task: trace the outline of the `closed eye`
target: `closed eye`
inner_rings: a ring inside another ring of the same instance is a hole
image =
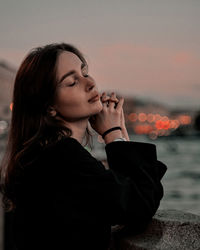
[[[85,78],[89,77],[88,72],[88,65],[86,64],[84,65],[83,63],[81,69],[83,77],[87,77]],[[75,77],[76,81],[73,83],[67,86],[72,87],[73,86],[77,83],[77,76],[76,79]]]
[[[74,86],[76,84],[76,80],[75,82],[67,86]]]

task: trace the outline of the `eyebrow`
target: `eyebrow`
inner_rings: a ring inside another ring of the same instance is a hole
[[[74,70],[72,70],[68,72],[62,76],[58,83],[60,83],[67,77],[71,75],[76,73],[76,71]],[[81,69],[83,69],[86,65],[87,64],[83,63],[81,65]]]

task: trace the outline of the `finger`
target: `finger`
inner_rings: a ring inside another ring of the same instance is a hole
[[[114,92],[112,92],[110,96],[110,100],[114,101],[118,101],[117,96],[116,98],[116,93]]]
[[[107,107],[107,105],[109,98],[106,93],[107,92],[103,92],[100,98],[101,98],[102,105],[103,107]]]
[[[103,92],[102,97],[101,95],[101,100],[102,102],[106,102],[111,98],[105,93],[107,92]]]
[[[103,98],[102,103],[103,107],[108,107],[108,102],[109,98],[108,97],[104,99]]]
[[[119,101],[117,98],[111,97],[110,97],[110,101],[112,101],[116,103],[120,102]]]
[[[110,101],[114,102],[114,107],[115,109],[118,104],[119,100],[116,98],[110,98]]]
[[[121,110],[124,103],[124,99],[125,98],[121,97],[117,106],[116,105],[116,110],[120,111]]]
[[[107,97],[106,98],[102,100],[102,103],[103,107],[108,107],[109,105],[109,99],[111,98]]]
[[[107,102],[105,101],[106,102],[102,102],[102,104],[103,108],[107,107]]]
[[[115,104],[114,107],[115,109],[117,106],[119,101],[116,97],[116,99],[112,99],[112,102],[113,100]]]
[[[113,91],[111,94],[111,96],[109,102],[109,107],[110,109],[114,109],[115,105],[115,101],[112,101],[116,99],[116,95]]]
[[[102,98],[102,102],[106,102],[110,100],[110,97],[108,96],[104,96],[106,97]]]
[[[121,118],[121,126],[124,126],[125,124],[124,111],[122,107]]]
[[[103,98],[106,94],[106,92],[103,92],[100,96],[100,98]]]
[[[121,112],[122,116],[122,120],[124,120],[124,112],[122,108],[122,114]]]

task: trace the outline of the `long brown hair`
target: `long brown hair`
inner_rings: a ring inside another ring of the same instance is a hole
[[[15,208],[14,182],[15,176],[20,170],[18,166],[21,158],[23,156],[33,147],[39,142],[41,146],[46,146],[50,144],[55,143],[64,136],[72,136],[72,131],[64,125],[63,121],[54,117],[52,117],[48,111],[50,106],[54,103],[55,94],[57,82],[56,81],[56,65],[58,56],[64,51],[68,51],[77,55],[84,64],[88,64],[87,63],[83,55],[77,48],[70,44],[62,43],[55,43],[32,49],[23,61],[16,75],[14,86],[12,116],[6,152],[2,161],[0,172],[0,190],[3,195],[3,203],[5,210],[10,211]],[[92,133],[87,126],[85,135],[86,139],[85,147],[88,143],[91,148]]]

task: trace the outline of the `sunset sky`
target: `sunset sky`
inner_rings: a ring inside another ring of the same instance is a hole
[[[4,59],[17,68],[28,51],[32,48],[54,42],[64,42],[76,45],[84,54],[88,60],[90,73],[96,80],[99,90],[117,91],[125,95],[140,97],[162,102],[174,107],[191,107],[200,108],[200,0],[83,0],[58,0],[54,1],[50,0],[1,0],[0,5],[0,60]]]

